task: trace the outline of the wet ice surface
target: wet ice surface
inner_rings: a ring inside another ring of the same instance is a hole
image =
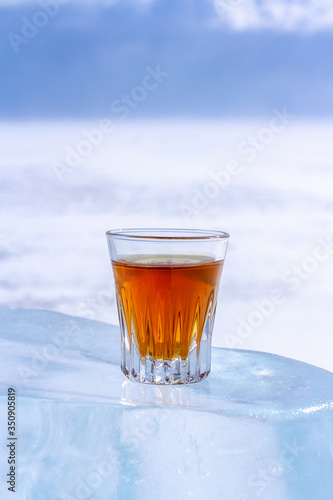
[[[6,441],[7,388],[16,388],[17,410],[17,498],[36,500],[55,499],[145,499],[149,497],[163,499],[172,497],[177,500],[203,498],[233,500],[263,499],[268,500],[326,500],[333,497],[333,374],[312,366],[285,358],[259,352],[213,349],[212,372],[206,381],[184,387],[145,386],[127,381],[119,368],[119,327],[45,311],[1,308],[0,312],[1,366],[0,412],[2,444]],[[2,499],[13,498],[13,494],[7,491],[6,479],[8,454],[3,445],[0,449],[0,491]]]

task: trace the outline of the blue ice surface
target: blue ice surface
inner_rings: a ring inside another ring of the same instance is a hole
[[[146,498],[184,500],[220,499],[227,500],[333,500],[333,374],[311,365],[267,353],[213,348],[211,373],[205,382],[186,386],[149,386],[128,381],[120,370],[120,335],[118,327],[48,311],[0,308],[0,499],[57,500],[140,500]],[[7,490],[8,457],[7,438],[7,393],[9,386],[16,390],[16,494]]]

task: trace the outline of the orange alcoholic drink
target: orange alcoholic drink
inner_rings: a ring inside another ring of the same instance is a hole
[[[127,331],[132,331],[134,340],[142,360],[148,356],[160,360],[171,360],[175,358],[186,359],[193,345],[200,345],[202,334],[205,328],[211,329],[215,311],[217,299],[218,286],[223,265],[223,261],[214,261],[210,257],[200,256],[180,256],[137,256],[127,260],[112,262],[117,292],[118,310],[122,312]]]
[[[219,284],[229,239],[228,233],[216,230],[176,229],[121,229],[107,231],[106,236],[114,274],[121,338],[121,370],[130,380],[150,384],[186,384],[198,382],[208,377],[211,367],[211,344]]]

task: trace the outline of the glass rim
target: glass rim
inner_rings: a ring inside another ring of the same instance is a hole
[[[228,240],[231,236],[226,232],[217,230],[203,229],[192,229],[170,228],[128,228],[124,229],[107,230],[106,235],[118,239],[127,239],[131,240],[135,239],[144,240],[181,240],[185,241],[212,240],[221,239]],[[165,233],[179,233],[179,235],[175,234],[162,234]],[[152,233],[150,234],[139,234],[141,233]]]

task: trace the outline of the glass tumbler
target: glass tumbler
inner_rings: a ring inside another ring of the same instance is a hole
[[[106,231],[107,238],[114,276],[121,335],[121,370],[130,380],[149,384],[187,384],[201,381],[207,377],[211,368],[211,343],[220,279],[230,235],[224,232],[207,230],[155,229],[121,229]]]

